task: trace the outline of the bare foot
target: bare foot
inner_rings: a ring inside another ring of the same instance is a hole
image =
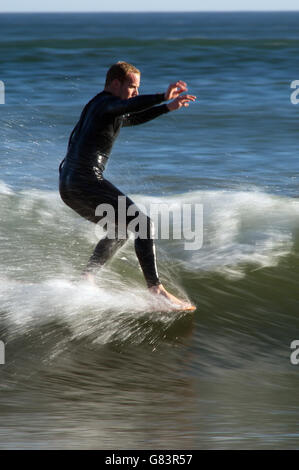
[[[82,274],[82,276],[84,280],[89,282],[91,285],[96,286],[95,277],[94,275],[88,272],[86,272]]]
[[[185,310],[195,310],[195,306],[194,306],[188,302],[179,299],[173,295],[171,294],[160,284],[160,285],[149,288],[149,291],[155,295],[163,296],[167,300],[172,304],[173,304],[175,308],[179,309],[181,308]]]

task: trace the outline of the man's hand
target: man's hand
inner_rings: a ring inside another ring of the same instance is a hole
[[[176,98],[183,92],[187,91],[187,84],[184,82],[180,80],[175,83],[169,85],[167,92],[165,94],[165,101],[171,100]]]
[[[182,95],[180,94],[186,91],[187,91],[187,84],[181,80],[169,85],[167,92],[165,94],[165,99],[166,101],[170,100],[174,100],[167,104],[168,109],[171,111],[178,109],[179,109],[184,106],[185,107],[189,106],[189,102],[191,101],[195,101],[196,100],[196,96],[185,94],[187,95]]]
[[[190,101],[194,101],[196,100],[196,96],[190,95],[181,95],[166,105],[170,111],[173,111],[181,108],[182,107],[188,107]]]

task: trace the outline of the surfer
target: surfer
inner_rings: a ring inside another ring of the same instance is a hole
[[[169,85],[166,93],[143,95],[139,95],[138,91],[140,84],[140,71],[132,65],[125,62],[118,62],[110,67],[107,73],[104,90],[91,99],[84,107],[80,117],[69,138],[67,153],[59,168],[60,176],[60,182],[59,189],[62,200],[70,207],[87,220],[97,223],[104,217],[96,215],[96,208],[101,204],[108,204],[112,206],[117,216],[118,206],[118,199],[121,195],[125,199],[126,210],[133,205],[139,213],[138,220],[146,229],[146,237],[135,237],[135,251],[144,275],[148,287],[151,293],[164,297],[178,308],[192,309],[192,306],[170,294],[163,286],[158,275],[153,234],[153,225],[149,217],[141,212],[130,198],[126,196],[110,182],[104,178],[103,173],[114,142],[119,132],[121,127],[142,124],[169,112],[188,106],[190,101],[195,101],[196,97],[185,93],[187,89],[186,83],[180,80]],[[127,232],[124,237],[108,237],[107,235],[98,242],[84,272],[87,279],[94,282],[94,269],[107,262],[128,238]],[[126,230],[133,217],[128,216],[126,211]]]

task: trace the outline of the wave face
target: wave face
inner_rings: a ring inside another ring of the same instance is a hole
[[[56,320],[72,324],[75,336],[87,327],[87,333],[97,334],[97,323],[101,324],[101,332],[97,340],[106,343],[115,334],[125,338],[129,336],[134,340],[135,330],[123,329],[119,320],[129,314],[133,319],[152,310],[151,300],[146,291],[142,274],[137,262],[132,239],[124,247],[98,274],[99,289],[95,289],[80,280],[80,274],[98,239],[99,233],[96,226],[80,218],[62,203],[57,193],[49,191],[14,191],[7,185],[1,182],[1,219],[4,223],[1,232],[1,282],[2,310],[9,323],[19,325],[14,332]],[[139,194],[130,196],[149,211],[152,206],[160,207],[160,218],[156,220],[161,224],[164,210],[173,215],[168,220],[174,229],[174,221],[183,224],[183,217],[176,217],[182,213],[182,206],[200,204],[203,209],[203,241],[200,249],[185,249],[185,238],[175,239],[166,240],[160,239],[161,225],[156,227],[157,237],[158,266],[164,283],[172,290],[180,289],[182,295],[191,297],[202,308],[201,286],[219,282],[219,296],[211,296],[213,308],[222,311],[223,293],[228,285],[231,290],[239,283],[247,286],[243,296],[239,292],[239,308],[244,309],[249,293],[249,286],[253,287],[250,296],[262,296],[263,288],[259,280],[264,278],[267,288],[275,293],[279,284],[285,286],[281,296],[292,301],[298,264],[299,201],[289,198],[269,195],[261,192],[196,191],[167,197],[145,197]],[[89,327],[89,315],[93,315],[95,331]],[[295,314],[296,302],[293,298],[294,303],[288,314]],[[270,314],[273,308],[272,300],[267,308]],[[147,331],[144,338],[138,336],[138,341],[146,339]],[[165,315],[165,323],[169,322],[169,316]]]

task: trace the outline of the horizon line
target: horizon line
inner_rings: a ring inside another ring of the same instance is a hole
[[[110,14],[127,13],[164,13],[168,14],[177,13],[268,13],[299,12],[299,7],[297,10],[291,9],[284,9],[250,10],[237,10],[233,9],[223,10],[166,10],[121,10],[116,11],[100,10],[52,10],[42,11],[32,10],[4,11],[0,11],[0,14],[46,14],[51,13],[55,14],[72,13],[106,13]]]

